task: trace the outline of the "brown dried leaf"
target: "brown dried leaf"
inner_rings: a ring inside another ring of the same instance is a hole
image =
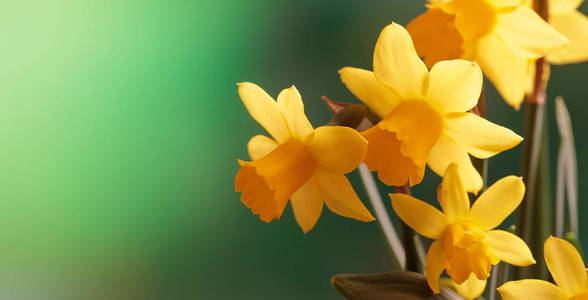
[[[424,275],[412,272],[388,272],[390,273],[366,274],[342,274],[334,276],[331,280],[331,284],[343,295],[350,300],[392,300],[396,299],[413,300],[464,300],[448,287],[442,286],[440,294],[434,294],[428,286]]]

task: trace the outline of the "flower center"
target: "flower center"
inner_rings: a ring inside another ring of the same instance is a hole
[[[235,181],[236,191],[242,193],[241,200],[255,214],[259,214],[262,221],[269,222],[280,217],[288,200],[312,175],[316,169],[317,163],[306,145],[295,139],[291,139],[274,150],[263,158],[250,162],[239,161],[242,166],[238,173]]]
[[[378,124],[379,127],[385,130],[396,133],[397,139],[401,142],[400,151],[404,156],[411,158],[417,167],[421,167],[426,164],[430,151],[437,142],[443,131],[443,121],[441,116],[427,101],[421,100],[406,100],[397,105],[391,113]]]
[[[494,28],[497,22],[497,8],[487,0],[455,0],[443,6],[442,6],[445,11],[455,15],[455,24],[463,39],[465,48],[470,44],[475,42],[478,39],[491,32]]]
[[[448,273],[457,284],[461,284],[469,278],[471,273],[474,273],[478,279],[483,280],[487,279],[490,273],[491,267],[499,262],[499,258],[489,251],[488,243],[486,240],[484,232],[472,222],[466,222],[453,223],[449,226],[444,235],[444,259],[443,264]]]

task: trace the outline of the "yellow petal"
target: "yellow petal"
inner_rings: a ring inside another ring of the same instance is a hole
[[[490,230],[496,227],[518,207],[522,200],[525,192],[525,187],[521,177],[512,176],[508,176],[499,180],[487,189],[474,203],[470,212],[470,217],[484,230]]]
[[[514,51],[528,58],[539,58],[555,50],[561,49],[569,43],[568,39],[559,33],[531,9],[524,6],[520,6],[515,9],[506,13],[499,14],[496,28],[496,32],[500,35],[506,44]]]
[[[433,239],[437,239],[441,237],[448,225],[448,219],[444,214],[432,206],[409,195],[396,193],[398,194],[390,194],[393,208],[397,215],[409,226],[422,235]]]
[[[550,22],[551,20],[552,14],[557,14],[569,12],[576,10],[581,4],[584,0],[550,0],[549,2]]]
[[[359,99],[367,105],[370,109],[383,118],[387,116],[401,100],[397,94],[393,91],[377,80],[373,72],[357,68],[346,67],[338,71],[340,73],[341,80],[352,93]]]
[[[527,266],[536,263],[530,250],[523,240],[517,236],[506,231],[498,230],[493,230],[485,233],[486,239],[487,240],[491,251],[501,259],[501,260],[513,265],[520,266]]]
[[[245,82],[238,84],[238,88],[239,94],[249,113],[277,142],[281,144],[286,142],[291,136],[287,123],[283,116],[280,106],[260,87],[252,83]]]
[[[313,128],[305,114],[302,99],[297,89],[293,85],[291,87],[282,91],[278,97],[277,102],[281,107],[285,118],[292,135],[299,140],[305,142],[312,133],[313,132]]]
[[[320,165],[342,174],[350,172],[356,168],[364,159],[366,155],[368,146],[367,142],[360,133],[353,129],[347,127],[337,126],[323,126],[316,129],[312,140],[309,146],[312,153],[315,158]]]
[[[459,173],[459,168],[456,164],[452,164],[446,169],[441,186],[441,204],[443,211],[447,216],[450,221],[455,221],[463,219],[469,214],[470,204],[468,196]]]
[[[526,279],[524,280],[507,282],[498,288],[498,290],[503,300],[519,300],[523,299],[534,300],[566,300],[568,298],[560,288],[546,281],[533,279]]]
[[[420,183],[424,177],[425,165],[421,166],[416,166],[411,158],[404,156],[401,152],[401,143],[398,139],[396,133],[385,130],[377,125],[361,133],[368,141],[368,148],[365,162],[371,172],[376,171],[380,180],[384,183],[390,186],[401,186],[410,183],[410,187]]]
[[[550,63],[559,64],[565,64],[581,62],[588,60],[588,17],[577,11],[575,10],[568,13],[556,14],[550,15],[549,22],[556,30],[568,38],[571,44],[562,49],[548,54],[547,58]]]
[[[509,129],[495,124],[472,113],[467,113],[452,113],[444,116],[445,128],[444,133],[450,137],[464,148],[468,152],[474,156],[480,158],[488,158],[508,149],[512,148],[520,143],[524,139]]]
[[[312,178],[297,191],[293,195],[291,199],[291,203],[296,221],[305,233],[311,230],[315,225],[321,214],[323,206],[323,195],[320,186]]]
[[[432,68],[435,64],[440,61],[460,58],[464,52],[462,47],[463,40],[454,23],[455,16],[444,12],[441,8],[435,7],[430,7],[425,13],[412,20],[406,27],[412,38],[416,50],[419,56],[423,58],[425,63],[428,68]]]
[[[519,108],[524,98],[527,80],[528,58],[514,52],[508,48],[500,36],[494,33],[486,36],[478,41],[475,54],[476,60],[482,69],[485,75],[490,79],[507,103],[517,109]]]
[[[461,284],[457,284],[452,281],[452,285],[458,294],[468,300],[478,299],[484,291],[486,287],[487,280],[482,280],[478,279],[474,273],[471,273],[470,277],[465,281]]]
[[[278,147],[278,144],[272,139],[266,136],[262,135],[256,135],[249,141],[247,146],[249,154],[252,160],[256,160],[261,158],[265,156]]]
[[[429,167],[437,174],[442,177],[445,173],[446,169],[452,162],[459,166],[462,181],[467,191],[473,193],[477,193],[483,186],[482,178],[472,164],[470,157],[464,148],[457,144],[450,138],[445,135],[441,135],[438,142],[432,149],[429,156],[428,163]]]
[[[490,0],[490,1],[495,7],[500,8],[504,8],[513,7],[521,5],[522,1],[523,0]]]
[[[418,100],[402,101],[390,114],[390,115],[378,124],[381,128],[396,133],[398,138],[401,142],[401,153],[405,156],[410,157],[417,166],[424,166],[426,162],[432,147],[437,143],[443,129],[442,119],[438,112],[433,109],[426,101]]]
[[[484,0],[454,0],[442,6],[443,9],[447,12],[455,15],[455,25],[459,31],[464,41],[464,46],[467,47],[473,43],[478,39],[492,31],[497,21],[497,11],[490,1]]]
[[[344,175],[322,168],[318,168],[312,178],[312,179],[321,189],[325,203],[330,210],[340,215],[361,221],[368,222],[375,220],[375,219],[363,204],[356,194],[348,180]]]
[[[439,284],[439,278],[443,270],[443,244],[441,240],[437,240],[432,243],[428,251],[426,259],[425,274],[427,282],[429,286],[434,293],[440,293]]]
[[[570,243],[562,239],[553,237],[549,237],[546,241],[544,247],[544,254],[547,265],[555,281],[560,288],[563,289],[568,296],[574,296],[584,291],[585,285],[587,278],[585,265],[580,255],[575,247]]]
[[[464,60],[452,60],[450,61],[442,61],[434,65],[430,73],[430,81],[429,94],[427,99],[431,105],[441,112],[464,112],[473,108],[478,102],[482,87],[482,72],[476,63],[471,62]]]
[[[428,69],[418,56],[414,47],[409,33],[400,25],[393,23],[385,28],[381,33],[376,44],[374,55],[374,72],[377,78],[382,82],[393,89],[398,95],[404,99],[422,99],[426,94],[428,75]]]

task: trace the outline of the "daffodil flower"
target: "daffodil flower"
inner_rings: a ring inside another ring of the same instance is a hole
[[[381,181],[389,185],[399,186],[409,183],[414,186],[422,181],[427,163],[434,172],[442,176],[448,165],[453,162],[460,167],[466,187],[471,192],[478,192],[482,187],[483,183],[480,175],[473,166],[468,153],[480,158],[487,158],[519,144],[522,138],[510,130],[492,123],[472,113],[467,112],[477,104],[482,85],[482,74],[477,64],[463,60],[442,61],[434,65],[430,72],[415,51],[410,35],[402,26],[393,23],[383,30],[376,44],[373,64],[374,72],[356,68],[346,67],[339,71],[342,81],[353,94],[367,105],[383,119],[377,125],[362,133],[369,142],[368,152],[365,161],[370,171],[377,171]]]
[[[422,235],[435,240],[430,247],[426,259],[425,274],[430,287],[435,293],[439,293],[439,277],[444,269],[457,285],[461,285],[474,274],[478,280],[486,280],[490,274],[491,268],[501,260],[519,266],[526,266],[536,262],[525,242],[515,235],[506,231],[492,230],[517,208],[523,199],[525,188],[521,177],[509,176],[498,181],[482,193],[470,209],[470,203],[456,165],[452,164],[448,167],[441,186],[440,204],[443,212],[424,202],[405,194],[391,194],[392,205],[398,216],[409,226]]]
[[[407,28],[412,36],[418,52],[430,68],[439,60],[462,58],[477,62],[487,77],[492,81],[507,103],[518,109],[524,98],[531,61],[568,46],[569,41],[543,20],[531,9],[523,4],[521,0],[431,0],[427,12],[411,21]]]
[[[350,128],[337,126],[325,126],[314,129],[305,115],[301,97],[294,85],[279,94],[277,102],[257,85],[250,83],[239,83],[239,94],[249,113],[274,139],[261,135],[254,136],[248,144],[248,150],[253,161],[249,162],[238,160],[241,167],[235,179],[235,190],[242,193],[241,200],[255,214],[259,214],[261,220],[267,222],[280,217],[290,198],[296,220],[305,233],[313,228],[321,213],[324,202],[330,210],[340,215],[363,221],[374,221],[373,217],[361,202],[344,174],[352,171],[363,161],[367,150],[367,141],[356,131]]]
[[[544,254],[547,265],[553,278],[557,285],[541,280],[529,279],[507,282],[497,289],[504,300],[516,300],[520,299],[537,300],[562,300],[566,299],[577,300],[584,300],[588,299],[588,278],[583,260],[574,246],[568,242],[562,239],[554,237],[549,237],[544,244]]]

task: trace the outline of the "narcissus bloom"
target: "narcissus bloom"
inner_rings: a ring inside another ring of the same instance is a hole
[[[518,109],[524,98],[527,85],[527,78],[532,60],[563,48],[569,44],[568,40],[545,22],[531,9],[522,4],[522,0],[431,0],[427,12],[411,21],[407,28],[412,36],[419,54],[430,68],[439,60],[461,58],[478,62],[486,76],[492,81],[508,104]]]
[[[249,162],[238,160],[241,167],[235,179],[235,190],[242,193],[241,200],[255,214],[259,214],[261,220],[267,222],[280,217],[290,198],[296,220],[305,233],[312,229],[321,214],[324,202],[330,210],[340,215],[363,221],[374,221],[373,217],[357,196],[344,174],[352,171],[363,161],[367,150],[367,141],[356,131],[350,128],[337,126],[325,126],[314,129],[305,115],[301,97],[294,86],[284,90],[279,94],[277,102],[257,85],[250,83],[239,83],[239,94],[249,113],[274,139],[261,135],[254,136],[248,144],[248,150],[253,161]]]
[[[463,60],[442,61],[434,65],[430,72],[417,54],[407,31],[401,25],[391,24],[383,30],[376,44],[373,64],[374,72],[356,68],[346,67],[339,71],[342,81],[353,94],[367,105],[383,119],[377,125],[362,133],[369,142],[368,151],[365,162],[371,171],[377,171],[380,180],[389,185],[399,186],[409,183],[414,186],[422,181],[427,162],[434,172],[442,176],[447,166],[453,162],[460,167],[466,187],[471,192],[478,192],[483,186],[482,178],[473,166],[468,153],[480,158],[487,158],[519,144],[522,138],[510,130],[492,123],[468,111],[476,105],[482,88],[482,74],[477,64]]]
[[[439,277],[444,269],[456,284],[462,284],[473,275],[480,280],[486,280],[490,273],[491,268],[501,260],[519,266],[525,266],[535,263],[529,248],[519,237],[506,231],[492,230],[517,208],[524,196],[525,187],[520,177],[510,176],[503,178],[487,189],[476,201],[470,209],[470,203],[456,165],[452,164],[448,167],[441,186],[440,204],[443,212],[424,202],[405,194],[391,194],[392,205],[398,216],[408,225],[422,235],[435,240],[429,249],[426,260],[425,274],[430,287],[435,293],[439,293]],[[473,285],[479,284],[473,281]]]
[[[564,35],[570,42],[568,46],[547,55],[548,62],[554,64],[565,64],[581,62],[588,60],[588,17],[576,10],[584,0],[549,0],[549,13],[548,22],[560,33]],[[526,0],[527,7],[532,7],[532,0]]]
[[[566,299],[579,300],[584,300],[588,299],[588,280],[584,263],[580,255],[574,246],[561,238],[549,237],[544,244],[544,254],[546,262],[551,274],[557,285],[541,280],[529,279],[507,282],[497,289],[504,300],[517,300],[521,299],[538,300],[562,300]]]

